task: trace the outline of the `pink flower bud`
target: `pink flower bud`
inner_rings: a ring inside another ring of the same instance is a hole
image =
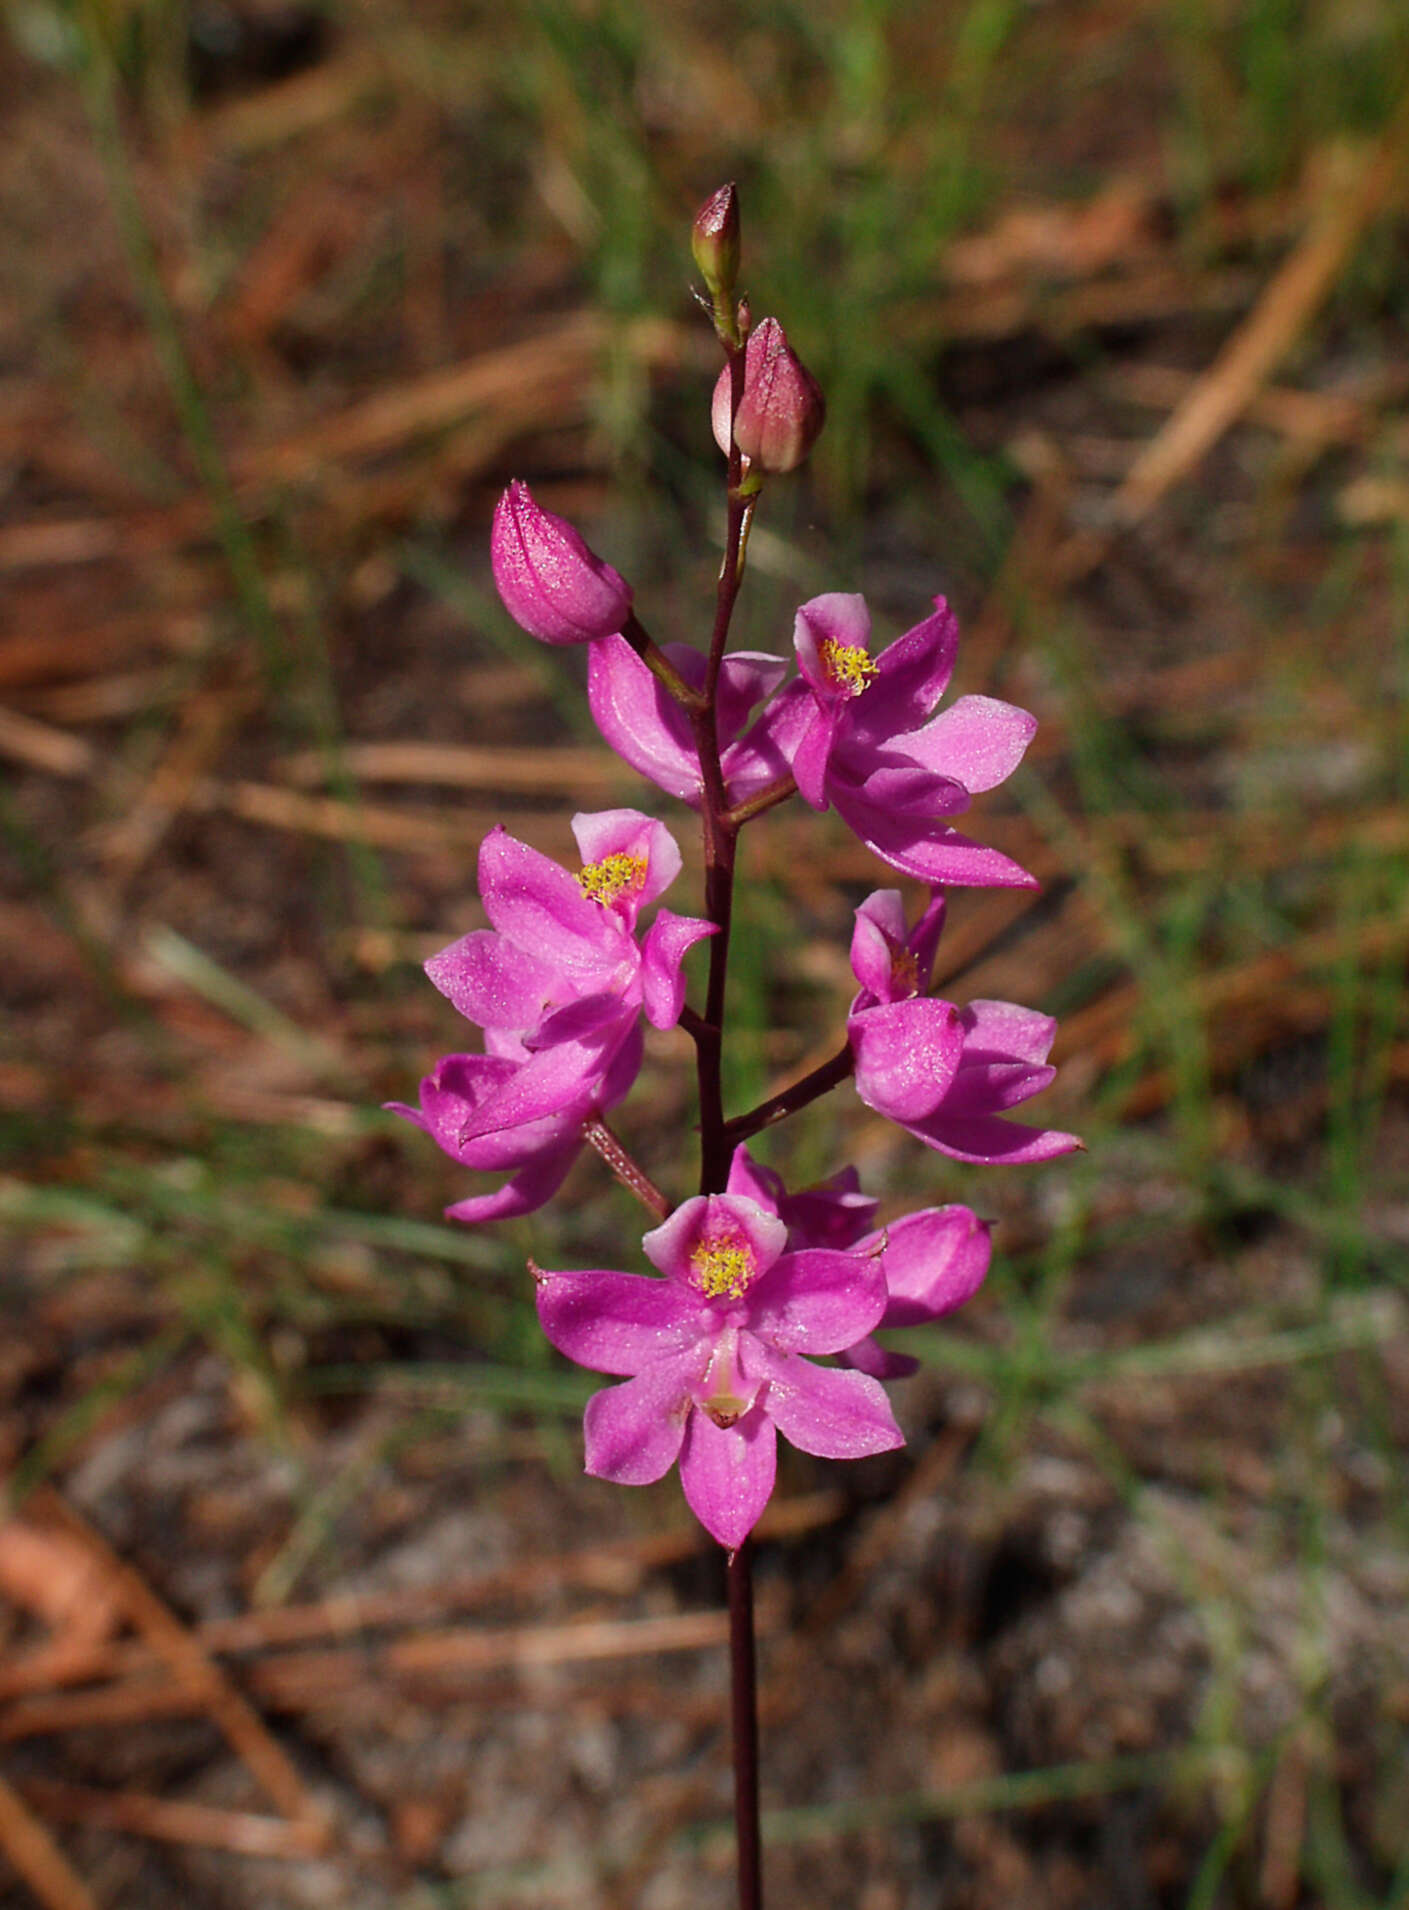
[[[736,186],[731,182],[717,189],[700,208],[693,223],[691,240],[693,256],[712,297],[730,298],[740,263],[740,219]]]
[[[825,402],[819,386],[791,349],[781,325],[773,318],[764,318],[750,335],[746,349],[744,393],[734,425],[734,439],[751,466],[761,473],[783,474],[796,468],[808,454],[825,421]],[[712,421],[715,438],[727,455],[729,443],[730,377],[727,367],[716,384],[712,406]]]
[[[596,557],[570,522],[538,506],[526,483],[516,480],[503,492],[495,511],[491,539],[492,571],[501,599],[514,620],[535,637],[552,645],[585,642],[621,631],[630,613],[633,592],[613,567]]]

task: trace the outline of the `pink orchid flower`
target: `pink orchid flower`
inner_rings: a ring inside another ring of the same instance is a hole
[[[888,1299],[878,1328],[904,1328],[930,1323],[957,1309],[977,1291],[987,1272],[991,1256],[990,1228],[966,1207],[954,1205],[917,1211],[879,1229],[873,1227],[877,1202],[861,1194],[856,1169],[849,1166],[823,1183],[788,1195],[778,1173],[755,1162],[742,1144],[732,1159],[728,1191],[749,1194],[788,1225],[788,1247],[794,1250],[823,1245],[850,1249],[859,1256],[879,1261]],[[883,1348],[869,1334],[839,1354],[840,1361],[886,1381],[916,1372],[919,1362],[911,1356]]]
[[[446,1208],[445,1218],[473,1224],[518,1217],[540,1209],[557,1191],[584,1144],[583,1126],[625,1098],[642,1059],[639,1027],[618,1050],[594,1091],[539,1119],[485,1133],[475,1132],[479,1108],[507,1087],[525,1064],[491,1055],[453,1055],[444,1057],[420,1084],[419,1109],[399,1103],[385,1104],[427,1132],[446,1153],[470,1169],[485,1172],[510,1171],[511,1178],[495,1192],[469,1197]]]
[[[606,1270],[536,1273],[538,1314],[548,1338],[567,1356],[590,1369],[628,1377],[592,1397],[585,1414],[586,1468],[591,1475],[630,1485],[658,1481],[678,1459],[685,1497],[707,1530],[725,1547],[737,1550],[756,1522],[774,1488],[777,1432],[804,1451],[823,1457],[856,1458],[896,1448],[904,1442],[881,1385],[867,1373],[815,1365],[807,1356],[840,1352],[870,1334],[886,1308],[885,1282],[875,1259],[823,1249],[788,1252],[786,1223],[747,1197],[723,1194],[690,1198],[642,1241],[644,1250],[665,1280]]]
[[[943,915],[943,898],[936,895],[908,935],[899,890],[874,892],[857,910],[850,960],[861,987],[851,1006],[847,1024],[858,1092],[867,1105],[901,1125],[927,1145],[954,1158],[975,1163],[1015,1163],[1045,1160],[1083,1146],[1072,1134],[1011,1124],[1000,1116],[1050,1085],[1056,1071],[1046,1064],[1057,1025],[1051,1018],[1011,1003],[978,1000],[961,1009],[926,994]]]
[[[585,865],[576,876],[497,826],[483,841],[479,859],[480,895],[493,928],[467,934],[426,962],[426,974],[459,1011],[484,1029],[488,1055],[521,1064],[482,1097],[467,1115],[460,1142],[537,1122],[599,1092],[614,1064],[637,1034],[640,1011],[659,1029],[676,1025],[684,1003],[683,958],[693,943],[716,932],[715,924],[660,909],[642,940],[635,936],[638,913],[667,888],[681,869],[680,851],[664,825],[640,812],[626,809],[574,816],[572,826]]]
[[[943,598],[935,598],[935,611],[873,659],[870,653],[870,614],[861,595],[832,593],[809,600],[796,614],[795,645],[801,673],[765,713],[772,744],[788,762],[803,798],[817,811],[831,806],[880,859],[925,882],[972,886],[1036,886],[1035,880],[1009,858],[958,833],[944,819],[967,809],[972,794],[992,789],[1016,769],[1037,726],[1031,714],[993,698],[971,695],[932,715],[952,672],[958,642],[957,622]]]

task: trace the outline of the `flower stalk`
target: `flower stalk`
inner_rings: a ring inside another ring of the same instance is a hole
[[[570,870],[495,827],[480,846],[479,891],[489,926],[460,937],[425,964],[431,982],[483,1035],[482,1052],[445,1055],[421,1084],[418,1105],[397,1108],[467,1169],[508,1178],[447,1210],[466,1224],[533,1213],[557,1192],[585,1149],[593,1151],[654,1222],[639,1243],[654,1272],[531,1267],[539,1323],[559,1352],[610,1378],[584,1412],[585,1470],[594,1478],[645,1486],[677,1467],[686,1501],[726,1556],[739,1910],[763,1910],[751,1533],[775,1486],[778,1437],[816,1458],[859,1459],[905,1443],[884,1385],[915,1365],[874,1335],[939,1319],[974,1295],[989,1268],[989,1228],[965,1205],[923,1208],[881,1224],[853,1166],[795,1192],[745,1144],[851,1079],[859,1099],[923,1147],[964,1163],[1047,1160],[1081,1146],[1076,1137],[1007,1118],[1050,1082],[1051,1019],[1010,1002],[949,1003],[929,993],[948,886],[1032,886],[1026,870],[957,829],[953,820],[1016,769],[1036,725],[1024,710],[978,695],[939,707],[954,664],[958,623],[944,601],[876,655],[862,596],[834,590],[800,606],[793,627],[794,659],[729,648],[759,497],[805,458],[825,419],[822,392],[772,316],[755,325],[738,289],[738,193],[724,186],[699,210],[690,239],[724,362],[711,399],[711,427],[725,457],[725,534],[706,645],[657,644],[637,614],[632,586],[518,480],[500,498],[490,543],[495,580],[506,608],[538,642],[586,647],[588,705],[606,741],[649,781],[696,812],[704,852],[703,914],[679,915],[661,902],[683,865],[667,825],[639,809],[574,816],[580,867]],[[913,925],[900,888],[878,889],[856,908],[850,961],[857,982],[840,1047],[818,1067],[741,1115],[725,1111],[723,1063],[738,838],[742,829],[796,796],[807,810],[833,810],[878,859],[925,891]],[[697,1192],[677,1201],[646,1172],[606,1118],[627,1098],[643,1061],[643,1020],[658,1031],[681,1026],[694,1042],[700,1142]],[[688,1002],[685,957],[698,941],[710,944],[703,1004]]]

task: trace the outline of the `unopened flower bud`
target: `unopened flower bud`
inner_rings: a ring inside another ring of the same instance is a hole
[[[614,568],[596,556],[569,521],[538,506],[526,483],[516,480],[503,492],[495,511],[491,539],[492,569],[497,589],[508,612],[528,633],[551,645],[585,642],[621,631],[630,613],[633,591]]]
[[[731,182],[716,190],[701,206],[694,219],[691,241],[693,256],[712,298],[728,302],[737,276],[740,259],[740,219],[736,186]]]
[[[790,347],[781,325],[773,318],[764,318],[751,334],[746,348],[744,392],[733,426],[734,440],[752,468],[762,474],[781,474],[795,469],[807,456],[825,421],[825,402],[819,386]],[[727,366],[716,385],[711,409],[714,436],[727,456],[730,436],[730,374]]]

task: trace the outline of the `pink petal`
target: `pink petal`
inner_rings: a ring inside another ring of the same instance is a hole
[[[948,683],[958,648],[958,622],[943,597],[936,597],[934,612],[886,648],[877,659],[878,673],[854,712],[856,732],[870,741],[883,744],[889,737],[918,728],[929,716]]]
[[[918,998],[859,1010],[848,1018],[848,1036],[854,1058],[857,1092],[865,1103],[888,1118],[907,1123],[929,1114],[943,1102],[963,1051],[963,1027],[952,1005],[934,998]]]
[[[760,1404],[788,1440],[799,1449],[823,1458],[854,1459],[897,1448],[905,1443],[880,1382],[859,1371],[821,1367],[792,1353],[765,1352],[766,1389]]]
[[[948,1116],[1005,1112],[1022,1104],[1044,1090],[1056,1078],[1056,1069],[1050,1066],[1034,1067],[1026,1063],[997,1061],[978,1062],[967,1058],[957,1071],[946,1096],[943,1111]]]
[[[633,768],[671,794],[694,805],[700,800],[701,780],[698,759],[687,718],[621,636],[615,634],[592,644],[589,649],[588,698],[593,717],[606,742]]]
[[[470,1134],[479,1110],[514,1078],[522,1064],[483,1056],[445,1056],[420,1086],[421,1110],[411,1116],[446,1152],[466,1166],[483,1171],[520,1167],[546,1151],[569,1143],[575,1150],[585,1112],[583,1105],[571,1106],[540,1120],[473,1138]]]
[[[906,927],[903,903],[900,890],[875,891],[856,909],[850,956],[853,971],[863,990],[865,1007],[894,999],[894,964],[896,954],[905,947]]]
[[[565,1042],[533,1055],[510,1080],[483,1101],[467,1119],[463,1139],[470,1140],[509,1128],[515,1128],[557,1113],[579,1097],[589,1095],[598,1084],[612,1056],[601,1039],[589,1043]]]
[[[495,1193],[467,1198],[444,1209],[444,1218],[468,1224],[478,1224],[514,1218],[539,1210],[557,1192],[580,1150],[581,1140],[579,1132],[559,1148],[546,1151],[528,1163]]]
[[[479,859],[479,885],[482,902],[493,926],[536,959],[551,966],[576,971],[597,969],[619,949],[623,934],[619,924],[583,893],[574,877],[554,861],[495,826],[482,842]]]
[[[888,1295],[882,1326],[905,1327],[937,1319],[956,1309],[977,1291],[987,1273],[991,1255],[989,1229],[966,1207],[955,1205],[908,1214],[871,1238],[881,1245],[881,1267]]]
[[[749,1290],[748,1331],[770,1346],[785,1351],[824,1354],[839,1352],[879,1325],[886,1307],[886,1283],[879,1257],[829,1249],[805,1249],[783,1255]]]
[[[934,818],[899,815],[855,789],[841,790],[835,780],[829,785],[834,805],[848,825],[873,852],[896,869],[933,885],[1038,888],[1038,881],[1003,853],[976,842]]]
[[[878,1202],[862,1193],[855,1167],[846,1167],[823,1182],[785,1197],[778,1205],[778,1211],[789,1227],[789,1245],[795,1252],[806,1248],[851,1249],[873,1224]]]
[[[914,958],[921,992],[929,987],[938,945],[946,916],[947,904],[943,891],[933,890],[930,901],[908,937],[908,946]]]
[[[739,651],[726,655],[721,665],[717,705],[718,734],[721,745],[726,745],[736,738],[754,706],[773,694],[787,673],[789,666],[786,660],[766,653]]]
[[[752,1200],[767,1212],[777,1213],[784,1194],[784,1185],[781,1178],[774,1170],[754,1161],[745,1142],[736,1147],[732,1157],[728,1179],[725,1191],[732,1195],[740,1195]]]
[[[787,1231],[782,1221],[749,1198],[730,1194],[691,1197],[678,1206],[662,1225],[643,1236],[642,1249],[655,1266],[673,1278],[692,1284],[691,1254],[701,1240],[735,1239],[752,1253],[759,1274],[767,1270],[784,1250]]]
[[[803,730],[791,759],[791,767],[799,792],[810,807],[820,812],[828,807],[826,782],[832,749],[839,729],[844,719],[844,705],[830,701],[818,705]]]
[[[821,650],[823,643],[830,642],[849,648],[869,649],[871,621],[864,597],[858,594],[835,592],[821,595],[802,605],[795,616],[794,643],[801,673],[820,699],[833,702],[841,695],[823,661]]]
[[[1020,763],[1037,727],[1036,718],[1020,708],[988,697],[972,695],[959,698],[951,707],[932,718],[928,723],[894,739],[897,753],[904,752],[935,773],[955,779],[971,792],[984,792],[1003,782]]]
[[[687,1419],[699,1416],[691,1412],[691,1391],[700,1361],[695,1352],[657,1362],[624,1383],[597,1392],[588,1403],[584,1418],[586,1471],[590,1475],[622,1484],[643,1485],[662,1478],[680,1453]]]
[[[581,996],[556,1009],[524,1036],[524,1046],[530,1055],[555,1047],[576,1044],[595,1054],[611,1045],[611,1035],[635,1015],[630,997],[615,993],[594,993]]]
[[[429,979],[460,1013],[479,1026],[521,1030],[534,1027],[562,988],[556,971],[493,931],[471,931],[436,954],[423,965]]]
[[[1027,1164],[1052,1158],[1085,1147],[1078,1136],[1063,1132],[1030,1127],[989,1114],[962,1114],[950,1116],[942,1109],[921,1121],[904,1123],[908,1131],[933,1148],[955,1159],[984,1165]]]
[[[540,1322],[549,1341],[576,1363],[605,1373],[637,1374],[663,1357],[699,1343],[701,1307],[674,1282],[606,1270],[570,1272],[538,1271],[536,1301]]]
[[[662,1029],[673,1027],[678,1022],[684,1005],[685,983],[682,966],[685,955],[697,942],[718,933],[718,925],[699,918],[682,917],[665,908],[660,908],[641,945],[641,978],[646,1016],[653,1026]]]
[[[920,1369],[920,1361],[912,1356],[892,1351],[883,1347],[872,1337],[868,1336],[843,1352],[839,1357],[843,1366],[855,1368],[881,1381],[889,1381],[910,1376]]]
[[[968,1003],[961,1012],[966,1034],[966,1059],[1018,1059],[1037,1066],[1047,1062],[1058,1026],[1053,1018],[1037,1011],[1014,1003],[981,999]]]
[[[691,1412],[680,1457],[681,1484],[687,1501],[707,1531],[730,1551],[736,1550],[748,1536],[770,1498],[776,1475],[776,1436],[772,1420],[756,1405],[729,1428],[718,1427],[701,1408]]]

